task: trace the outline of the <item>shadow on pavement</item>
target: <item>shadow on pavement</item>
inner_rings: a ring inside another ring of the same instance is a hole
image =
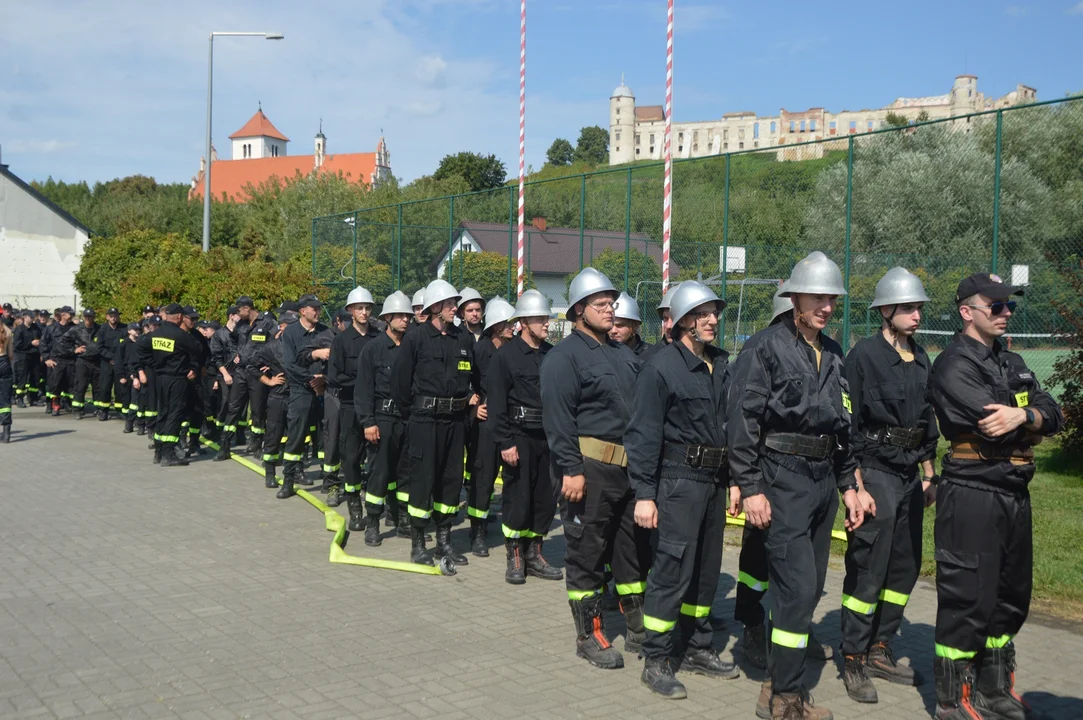
[[[13,443],[29,441],[57,435],[73,433],[75,431],[70,429],[36,433],[25,435],[21,434],[21,430],[12,429],[11,442]]]

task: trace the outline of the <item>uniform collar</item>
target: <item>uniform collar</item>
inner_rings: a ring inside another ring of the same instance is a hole
[[[422,329],[427,332],[430,337],[442,335],[441,331],[437,329],[430,319],[423,324]],[[460,328],[452,323],[447,327],[446,335],[451,336],[457,335],[460,331]]]
[[[789,313],[784,315],[781,322],[789,331],[792,336],[794,336],[795,340],[803,340],[803,335],[801,334],[796,326],[796,322],[793,313]],[[817,337],[822,342],[823,333],[819,330]]]
[[[546,352],[549,345],[548,341],[543,341],[537,349],[533,348],[523,340],[520,335],[515,335],[511,341],[511,343],[521,351],[525,355],[537,352],[542,353]]]
[[[670,344],[677,348],[687,366],[690,371],[694,371],[699,367],[705,365],[704,361],[692,352],[680,341],[676,341]],[[710,360],[712,364],[716,364],[719,358],[725,358],[728,354],[723,350],[709,344],[704,347],[705,354]]]
[[[999,355],[1003,347],[999,339],[995,339],[992,346],[987,346],[962,332],[958,332],[955,337],[965,344],[982,359]]]
[[[577,328],[573,328],[572,334],[580,338],[591,350],[601,346],[601,344],[590,335],[581,331]]]

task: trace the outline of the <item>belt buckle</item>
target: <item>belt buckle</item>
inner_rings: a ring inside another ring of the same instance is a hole
[[[422,409],[429,410],[434,410],[436,407],[438,399],[433,397],[424,397],[422,403]]]
[[[824,442],[824,447],[819,459],[824,461],[830,455],[831,451],[831,446],[830,448],[831,441],[835,437],[832,435],[822,434],[817,438]]]
[[[522,406],[517,406],[515,409],[515,413],[512,418],[512,419],[521,423],[525,422],[526,416],[525,408]]]
[[[693,468],[697,468],[701,466],[703,455],[703,446],[699,445],[687,447],[686,449],[685,458],[686,463]]]

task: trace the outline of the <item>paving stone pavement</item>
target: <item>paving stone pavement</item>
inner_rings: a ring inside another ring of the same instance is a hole
[[[726,682],[682,675],[690,698],[679,702],[659,700],[639,683],[640,663],[628,653],[623,671],[602,671],[575,658],[572,624],[563,584],[532,579],[519,588],[504,584],[502,542],[495,523],[490,534],[492,558],[473,559],[452,578],[329,564],[330,539],[319,512],[299,498],[277,501],[259,477],[237,463],[211,463],[209,454],[186,469],[154,467],[145,437],[122,434],[120,423],[47,417],[36,408],[15,411],[12,443],[0,449],[0,718],[182,718],[186,720],[382,718],[752,718],[759,673]],[[1021,661],[1017,684],[1034,706],[1053,718],[1083,718],[1083,636],[1032,620],[1017,639]],[[847,698],[834,663],[814,665],[809,678],[817,702],[833,709],[836,718],[926,718],[933,701],[932,685],[904,689],[878,680],[880,704],[861,707]],[[918,585],[895,649],[929,677],[935,597],[931,584]],[[716,642],[728,657],[739,630],[732,620],[736,548],[728,545],[713,615],[718,620]],[[814,630],[825,643],[837,644],[841,572],[831,569]],[[358,535],[347,551],[389,559],[407,560],[409,542],[385,536],[382,548],[366,548]],[[560,566],[563,545],[559,527],[545,549],[550,561]],[[468,542],[462,525],[452,536],[462,550]],[[610,630],[624,630],[617,614]]]

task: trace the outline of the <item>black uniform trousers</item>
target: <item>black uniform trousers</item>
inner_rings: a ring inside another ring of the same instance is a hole
[[[1033,561],[1031,504],[1029,492],[1024,488],[1014,492],[945,477],[938,490],[935,529],[936,584],[938,604],[935,631],[935,655],[954,659],[972,658],[984,648],[1001,648],[1008,644],[1021,628],[1028,614],[1032,588]]]
[[[561,514],[566,544],[565,560],[566,584],[570,600],[579,600],[601,593],[605,584],[604,565],[609,562],[618,595],[644,594],[651,557],[650,532],[636,525],[634,518],[634,499],[625,468],[584,457],[585,495],[583,499],[573,503],[561,498]],[[554,483],[558,476],[554,473]]]
[[[520,461],[515,467],[505,464],[503,471],[502,502],[501,516],[503,533],[506,538],[522,538],[545,537],[551,528],[557,506],[559,489],[554,482],[550,467],[551,462],[549,448],[543,429],[531,430],[524,429],[514,438]]]
[[[743,529],[742,542],[739,558],[739,571],[736,592],[734,618],[746,627],[754,627],[764,623],[765,617],[762,600],[769,586],[767,554],[764,544],[764,533],[747,521]]]
[[[36,401],[40,388],[40,358],[39,354],[23,353],[15,353],[13,375],[14,391],[17,396],[25,395],[31,403]]]
[[[216,372],[212,372],[208,370],[201,379],[202,394],[203,400],[203,416],[201,420],[204,426],[205,431],[209,432],[216,427],[216,422],[218,415],[218,393],[214,386],[216,382],[220,381],[220,377]]]
[[[51,399],[70,403],[73,396],[72,391],[75,373],[75,361],[70,359],[55,359],[56,366],[50,369],[48,378],[47,393]]]
[[[72,392],[72,408],[83,409],[87,401],[86,397],[87,389],[91,388],[90,402],[95,406],[100,407],[99,401],[94,400],[100,388],[100,374],[99,361],[76,358],[75,363],[75,377]]]
[[[6,355],[0,355],[0,426],[7,426],[11,424],[12,418],[12,406],[14,390],[14,370]]]
[[[288,393],[272,392],[267,394],[267,406],[265,431],[263,439],[263,453],[262,458],[265,466],[276,466],[282,462],[283,440],[286,432],[288,408],[290,395]]]
[[[239,428],[247,425],[246,416],[248,397],[248,384],[245,372],[238,368],[232,374],[232,384],[226,385],[219,373],[219,387],[224,390],[221,394],[221,401],[220,415],[223,431],[235,433]]]
[[[153,371],[144,371],[148,382],[143,384],[140,392],[139,409],[137,412],[137,418],[141,415],[148,433],[152,433],[157,425],[159,405],[157,391],[157,378]]]
[[[463,413],[453,415],[427,416],[420,420],[415,415],[407,422],[408,452],[411,458],[411,472],[408,511],[413,527],[424,528],[431,517],[438,528],[451,527],[458,510],[458,504],[463,482],[465,434],[465,425]]]
[[[643,647],[644,657],[663,658],[673,655],[673,631],[679,619],[688,650],[710,650],[713,642],[713,631],[709,617],[717,588],[721,568],[725,514],[726,491],[719,483],[690,479],[661,477],[659,481],[656,501],[658,512],[657,542],[651,570],[648,575],[644,605],[644,625],[647,631]]]
[[[250,371],[246,373],[249,397],[251,432],[259,436],[264,436],[266,428],[269,388],[258,380],[262,374],[258,371]]]
[[[809,633],[813,614],[823,590],[830,551],[831,533],[839,502],[834,473],[824,469],[831,461],[812,462],[795,456],[761,455],[760,462],[766,485],[766,496],[771,505],[771,523],[763,533],[769,568],[771,629],[768,647],[768,674],[773,679],[773,694],[796,693],[802,689]]]
[[[112,409],[119,413],[125,409],[130,404],[128,398],[128,388],[126,384],[121,384],[120,380],[123,376],[123,372],[118,372],[118,368],[107,360],[101,359],[99,370],[99,380],[95,405],[100,410],[107,410]]]
[[[369,461],[369,474],[365,495],[366,513],[371,516],[380,517],[385,507],[403,509],[409,502],[409,482],[406,473],[406,425],[400,418],[377,413],[376,424],[381,437],[377,444],[366,443],[365,453]]]
[[[473,454],[473,465],[470,464],[471,456],[469,445],[467,447],[467,461],[466,470],[471,473],[467,497],[467,512],[470,517],[476,519],[488,519],[497,475],[500,471],[502,460],[493,435],[493,428],[491,422],[474,419],[472,423],[474,430],[476,444]]]
[[[315,435],[315,429],[319,423],[320,399],[310,387],[290,383],[290,392],[288,401],[286,439],[283,454],[286,473],[295,477],[300,476],[303,471],[303,464],[306,441]]]
[[[186,431],[190,443],[194,443],[193,447],[198,446],[199,438],[205,415],[205,400],[203,379],[198,377],[197,381],[191,382],[187,393],[185,417],[181,427]]]
[[[321,434],[321,443],[323,452],[321,468],[324,473],[338,472],[341,468],[340,435],[346,428],[342,422],[342,401],[337,389],[329,388],[324,395],[324,412],[319,427]],[[357,456],[360,457],[360,441],[357,445]],[[352,403],[349,407],[351,417],[353,413]]]
[[[480,426],[476,415],[468,413],[466,417],[465,438],[465,450],[464,483],[468,485],[472,483],[476,466],[478,461],[477,458]]]
[[[336,425],[339,431],[336,443],[341,461],[334,460],[341,467],[344,490],[349,493],[359,492],[366,483],[370,463],[370,453],[366,454],[366,441],[352,402],[340,402]],[[324,463],[329,466],[334,461],[331,455],[326,454]],[[325,404],[325,414],[330,412]]]
[[[189,380],[184,376],[159,375],[155,379],[158,413],[155,429],[154,440],[161,443],[163,453],[172,449],[180,440],[182,424],[185,420],[188,406]]]
[[[915,469],[907,478],[872,468],[865,468],[863,472],[864,487],[875,500],[876,516],[869,516],[857,531],[849,534],[845,559],[846,573],[843,586],[841,627],[843,636],[841,650],[848,655],[865,653],[874,642],[889,642],[901,625],[904,610],[917,579],[921,564],[923,507],[922,484]]]

